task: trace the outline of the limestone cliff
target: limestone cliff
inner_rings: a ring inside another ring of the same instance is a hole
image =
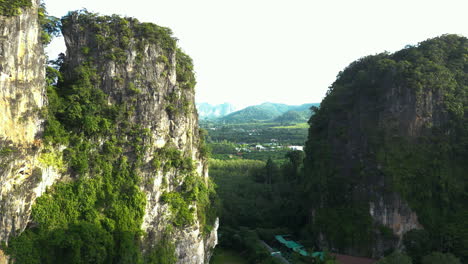
[[[125,105],[126,109],[133,109],[128,120],[149,133],[141,134],[141,144],[146,146],[142,154],[142,164],[148,164],[164,155],[164,149],[170,147],[179,152],[187,159],[193,161],[195,174],[206,182],[208,178],[207,162],[200,152],[201,145],[198,124],[198,118],[194,102],[194,77],[189,65],[184,65],[189,58],[176,48],[166,29],[148,24],[142,24],[133,19],[122,19],[114,17],[96,17],[92,15],[75,12],[63,20],[63,33],[67,47],[67,55],[64,62],[66,68],[63,73],[65,79],[74,77],[74,70],[85,62],[92,59],[99,76],[96,86],[106,94],[109,105]],[[142,182],[140,186],[146,196],[146,205],[142,228],[147,233],[146,243],[149,247],[159,241],[170,225],[174,216],[169,205],[161,202],[161,195],[165,193],[178,192],[184,182],[183,168],[177,166],[172,169],[163,166],[155,169],[154,166],[143,165],[139,171]],[[203,227],[198,220],[187,226],[175,228],[170,240],[176,241],[176,248],[178,263],[203,263],[208,262],[212,249],[217,243],[216,233],[217,223],[209,233],[203,234]],[[120,29],[112,28],[116,20],[123,24]],[[102,28],[110,24],[111,28],[108,32]],[[128,42],[124,43],[116,38],[127,38]],[[111,37],[117,43],[112,49]],[[117,36],[105,35],[121,33]],[[158,32],[149,33],[150,29]],[[172,161],[159,160],[163,163]],[[100,37],[106,38],[102,43]]]
[[[83,11],[73,12],[62,19],[62,29],[68,53],[58,60],[59,71],[50,68],[47,72],[49,79],[46,98],[45,70],[43,48],[39,40],[40,28],[37,22],[37,3],[16,17],[2,18],[0,27],[4,36],[1,40],[1,62],[0,105],[3,115],[0,127],[1,143],[1,205],[0,240],[11,242],[7,252],[19,263],[34,261],[53,263],[88,261],[95,263],[156,263],[160,257],[180,263],[207,263],[217,242],[217,221],[211,207],[214,194],[208,175],[207,164],[198,126],[198,118],[194,102],[195,79],[191,59],[179,49],[169,29],[127,18],[115,16],[101,16]],[[52,187],[35,204],[35,199],[46,191],[48,185]],[[21,233],[29,224],[31,228]],[[53,183],[60,178],[60,183]]]
[[[51,168],[39,161],[39,152],[42,148],[41,135],[44,121],[40,114],[40,110],[46,104],[45,89],[45,58],[42,45],[40,41],[40,27],[38,23],[38,3],[34,1],[32,7],[15,12],[20,14],[13,16],[0,16],[0,155],[0,241],[5,241],[11,236],[17,235],[26,228],[32,205],[37,197],[43,193],[46,187],[54,182],[56,175]]]
[[[466,163],[462,157],[466,157],[466,107],[468,103],[466,95],[467,39],[462,37],[449,35],[423,42],[417,46],[407,48],[394,54],[381,54],[363,58],[353,63],[338,75],[338,79],[331,87],[320,107],[310,121],[311,126],[306,149],[307,156],[306,160],[308,191],[312,205],[312,225],[322,244],[334,249],[359,255],[380,256],[386,251],[402,246],[403,235],[410,230],[424,228],[433,236],[435,248],[445,246],[440,242],[447,233],[451,237],[459,235],[447,229],[447,225],[464,230],[467,208],[463,201],[463,190],[466,186]],[[460,239],[450,250],[459,254],[464,242]]]

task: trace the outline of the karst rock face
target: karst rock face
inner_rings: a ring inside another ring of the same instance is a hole
[[[340,73],[310,122],[311,126],[306,147],[307,192],[310,196],[312,226],[323,245],[353,254],[379,257],[387,250],[402,246],[403,234],[412,229],[425,229],[442,240],[448,230],[441,231],[452,224],[456,226],[462,222],[467,209],[463,202],[463,190],[466,186],[467,165],[463,160],[467,153],[466,140],[468,135],[466,127],[468,46],[466,38],[454,35],[446,35],[422,42],[416,46],[408,47],[393,54],[386,53],[363,58],[353,63]],[[463,242],[459,240],[452,250],[463,247]],[[457,235],[452,232],[448,237]]]
[[[41,31],[38,21],[38,3],[34,1],[31,6],[20,10],[17,15],[0,16],[0,213],[0,241],[6,241],[12,236],[17,235],[25,229],[28,223],[31,207],[37,197],[41,195],[47,187],[54,183],[58,176],[54,169],[39,161],[39,153],[42,147],[41,135],[44,121],[40,111],[45,106],[47,101],[45,91],[45,59],[43,47],[40,40]],[[5,260],[0,257],[0,262]]]
[[[91,59],[99,73],[99,88],[107,95],[109,104],[127,104],[128,108],[134,109],[129,120],[150,132],[141,138],[147,147],[144,152],[143,163],[149,164],[155,157],[157,150],[171,144],[194,162],[196,174],[206,180],[208,179],[207,160],[200,154],[199,147],[201,143],[198,125],[198,117],[195,105],[195,90],[186,84],[181,71],[189,71],[177,65],[180,61],[177,57],[180,50],[174,47],[167,47],[172,40],[160,40],[155,36],[150,36],[135,27],[139,22],[130,19],[125,29],[131,31],[126,43],[119,42],[120,47],[109,48],[108,43],[99,43],[99,35],[106,39],[113,38],[118,42],[125,38],[124,34],[112,28],[106,32],[96,29],[110,22],[98,17],[83,16],[78,13],[72,13],[64,21],[63,30],[67,51],[64,63],[69,70],[64,70],[64,78],[73,78],[73,70]],[[182,174],[178,168],[170,171],[156,170],[150,167],[141,166],[140,175],[143,179],[141,187],[145,192],[147,200],[142,228],[148,235],[147,243],[151,244],[151,239],[157,239],[167,230],[169,210],[168,206],[161,203],[161,195],[165,192],[177,190],[183,183],[183,178],[178,177]],[[192,226],[175,230],[172,238],[175,242],[179,263],[204,263],[209,260],[212,248],[217,244],[217,222],[210,234],[203,235],[200,224],[197,220]],[[120,56],[116,58],[109,58],[113,56]]]
[[[44,50],[40,40],[41,29],[38,20],[38,2],[13,17],[0,17],[0,28],[2,36],[0,40],[0,106],[1,110],[0,139],[1,154],[0,179],[1,183],[0,218],[0,240],[6,242],[13,236],[19,235],[30,224],[35,226],[35,220],[31,218],[31,210],[36,199],[57,182],[67,183],[84,178],[99,179],[100,171],[90,163],[88,171],[78,167],[73,159],[73,143],[51,139],[53,121],[66,129],[66,136],[72,138],[73,133],[81,135],[81,140],[89,140],[89,160],[93,159],[93,153],[106,153],[109,141],[114,140],[118,149],[118,159],[130,164],[135,175],[138,189],[135,193],[142,193],[144,210],[140,220],[142,233],[139,244],[143,253],[149,251],[164,238],[174,243],[177,263],[208,263],[212,250],[217,243],[217,220],[208,223],[196,198],[187,201],[192,218],[188,222],[175,224],[176,213],[169,199],[163,199],[164,194],[172,194],[184,191],[189,193],[190,183],[186,183],[186,179],[208,184],[208,174],[207,161],[203,153],[194,98],[195,81],[190,58],[177,48],[175,40],[168,29],[147,23],[141,23],[135,19],[114,16],[104,17],[82,11],[72,12],[62,19],[62,31],[67,49],[66,54],[60,58],[60,77],[53,98],[48,98],[46,91]],[[114,109],[106,118],[85,116],[89,112],[101,113],[105,111],[93,109],[95,102],[82,102],[84,97],[101,99],[105,106],[98,108]],[[69,105],[55,112],[49,110],[60,100]],[[87,87],[90,96],[81,94],[80,86]],[[103,127],[112,127],[112,136],[107,132],[102,134]],[[109,124],[113,119],[109,116],[120,116],[117,124]],[[47,160],[52,156],[60,160],[60,164]],[[84,74],[83,68],[92,73],[91,77]]]

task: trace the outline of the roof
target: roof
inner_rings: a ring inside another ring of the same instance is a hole
[[[275,237],[279,242],[283,244],[287,247],[300,254],[304,256],[308,256],[309,255],[302,245],[294,241],[290,240],[286,240],[283,236],[279,235],[276,235]]]
[[[304,256],[320,257],[322,261],[324,257],[324,252],[315,252],[311,254],[306,251],[302,245],[294,241],[285,239],[283,235],[275,235],[275,239],[287,247],[296,252]],[[331,255],[335,257],[339,264],[373,264],[377,262],[377,260],[368,258],[337,254],[332,252]]]

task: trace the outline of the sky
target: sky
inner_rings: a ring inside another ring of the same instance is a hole
[[[458,34],[468,37],[468,0],[462,0],[272,0],[75,0],[71,1],[55,0],[44,0],[50,15],[62,17],[69,11],[85,8],[89,11],[107,15],[115,14],[134,17],[143,22],[152,22],[172,29],[180,47],[193,58],[197,78],[196,95],[197,103],[206,102],[212,104],[231,103],[239,108],[264,102],[299,104],[320,102],[339,72],[356,59],[385,51],[392,52],[402,49],[406,45],[414,45],[424,40],[444,34]],[[47,49],[51,58],[65,50],[62,38],[55,40]]]

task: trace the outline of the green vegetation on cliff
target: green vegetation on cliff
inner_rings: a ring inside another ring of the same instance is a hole
[[[181,87],[181,88],[190,90],[194,89],[195,85],[196,85],[196,81],[194,73],[193,62],[191,58],[180,49],[178,49],[176,55],[176,60],[177,64],[176,71],[177,77],[176,75],[177,81]]]
[[[49,44],[52,40],[53,37],[58,37],[60,34],[60,19],[52,16],[49,16],[45,7],[45,4],[41,4],[38,11],[38,17],[39,23],[41,26],[42,31],[41,32],[41,42],[45,45]]]
[[[86,47],[79,51],[85,58],[77,63],[76,58],[61,58],[57,61],[60,71],[53,68],[47,68],[47,92],[49,104],[44,112],[46,121],[43,139],[46,147],[41,155],[41,161],[66,172],[70,179],[56,184],[35,201],[31,215],[32,225],[18,237],[12,238],[6,251],[18,264],[37,263],[175,263],[175,247],[168,233],[143,257],[141,241],[145,235],[141,229],[146,203],[146,195],[140,188],[144,183],[140,172],[146,168],[152,168],[156,172],[161,168],[164,174],[177,170],[177,178],[183,190],[163,195],[162,202],[168,202],[174,217],[173,226],[182,227],[193,223],[195,212],[188,207],[196,204],[197,216],[205,234],[211,231],[216,215],[212,206],[215,197],[213,185],[196,175],[192,159],[174,147],[165,147],[156,152],[152,164],[146,164],[143,158],[148,149],[149,130],[134,121],[136,114],[134,97],[138,95],[134,86],[127,100],[110,104],[109,97],[102,89],[103,64],[113,60],[118,65],[125,63],[132,39],[140,52],[146,44],[156,44],[166,55],[176,51],[175,40],[168,29],[147,23],[140,23],[135,19],[112,16],[101,17],[85,11],[71,13],[62,19],[63,28],[79,26],[81,31],[91,32],[93,47]],[[194,84],[193,70],[190,58],[185,54],[181,60],[184,85],[191,89]],[[64,148],[62,156],[52,150]],[[76,54],[77,50],[69,53]]]
[[[468,83],[467,79],[468,57],[468,39],[454,35],[446,35],[425,41],[416,46],[410,46],[393,54],[384,53],[363,58],[353,63],[340,73],[328,92],[320,107],[310,119],[309,139],[306,145],[306,160],[307,176],[304,180],[304,190],[316,211],[310,230],[316,235],[323,233],[329,245],[343,250],[353,248],[364,254],[369,254],[374,240],[385,236],[378,224],[372,222],[369,212],[369,202],[378,200],[390,192],[397,192],[418,215],[418,219],[429,235],[422,241],[410,242],[423,244],[427,251],[420,253],[425,255],[432,251],[450,252],[463,259],[468,260],[468,185],[467,181],[468,137]]]
[[[21,13],[20,9],[22,8],[31,7],[31,4],[32,6],[31,0],[0,0],[0,15],[5,16],[13,16],[17,15]]]
[[[41,42],[46,45],[49,44],[53,36],[58,36],[60,33],[59,25],[60,27],[60,19],[55,17],[49,16],[45,8],[45,4],[42,2],[38,9],[38,21],[42,29],[41,34]],[[32,6],[31,0],[0,0],[0,16],[15,16],[21,14],[21,9],[27,8]]]
[[[45,143],[55,147],[62,145],[68,146],[63,152],[64,160],[68,160],[69,172],[75,178],[69,183],[58,183],[45,194],[37,199],[32,212],[32,220],[37,226],[27,230],[17,238],[13,238],[7,252],[13,256],[18,263],[126,263],[130,262],[137,263],[142,260],[138,243],[142,234],[140,228],[144,214],[145,196],[139,189],[140,178],[138,174],[138,167],[141,162],[142,146],[135,145],[129,146],[127,142],[140,142],[138,138],[147,133],[136,125],[129,124],[128,119],[129,112],[122,106],[110,106],[106,103],[104,93],[93,84],[98,83],[97,70],[89,61],[75,70],[75,79],[65,80],[59,77],[59,84],[48,88],[49,103],[46,128],[44,134]],[[124,146],[131,147],[135,157],[123,153]],[[98,138],[105,138],[106,142],[101,147]],[[30,242],[24,243],[27,238]]]

